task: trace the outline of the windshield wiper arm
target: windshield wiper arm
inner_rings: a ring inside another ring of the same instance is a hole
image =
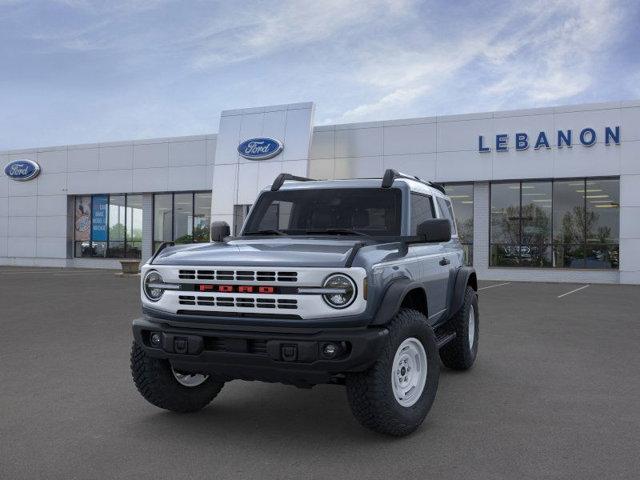
[[[331,229],[319,230],[313,230],[305,231],[305,234],[337,234],[335,235],[346,234],[370,237],[370,235],[365,233],[350,229],[346,228],[329,228]]]
[[[246,232],[245,231],[244,235],[279,235],[284,236],[288,235],[288,234],[282,231],[275,229],[264,229],[266,230],[262,230]]]

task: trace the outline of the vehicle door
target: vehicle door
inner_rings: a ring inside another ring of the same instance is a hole
[[[458,235],[457,226],[452,206],[450,200],[440,197],[436,197],[438,207],[440,208],[439,217],[449,219],[451,226],[451,234],[452,240],[444,244],[446,258],[450,260],[449,267],[455,271],[464,264],[464,253],[461,248]]]
[[[427,292],[428,318],[430,324],[436,323],[446,311],[447,305],[447,291],[449,276],[449,266],[445,261],[447,257],[444,243],[414,243],[409,247],[412,256],[418,260],[420,281],[424,284]],[[410,214],[411,220],[410,235],[417,235],[417,225],[428,219],[436,218],[436,211],[432,196],[415,192],[411,192],[410,199]]]

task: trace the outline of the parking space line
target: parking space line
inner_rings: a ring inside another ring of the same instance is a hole
[[[583,286],[573,290],[560,295],[556,298],[561,298],[584,289],[590,286],[589,284]]]
[[[502,286],[510,284],[512,282],[506,282],[502,283],[485,286],[477,289],[480,290],[478,291],[501,286]]]

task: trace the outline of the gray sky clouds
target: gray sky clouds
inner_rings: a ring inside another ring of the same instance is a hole
[[[0,0],[0,149],[216,132],[219,113],[222,109],[313,100],[317,103],[316,123],[348,122],[636,98],[640,97],[640,34],[637,28],[640,12],[636,2],[600,1],[466,2],[395,0],[170,1],[166,0],[92,2],[88,0],[33,2]]]

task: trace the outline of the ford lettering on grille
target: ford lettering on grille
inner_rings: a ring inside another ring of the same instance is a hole
[[[236,293],[269,294],[279,293],[277,287],[271,286],[243,285],[230,285],[208,284],[201,284],[197,286],[196,290],[202,292]]]

